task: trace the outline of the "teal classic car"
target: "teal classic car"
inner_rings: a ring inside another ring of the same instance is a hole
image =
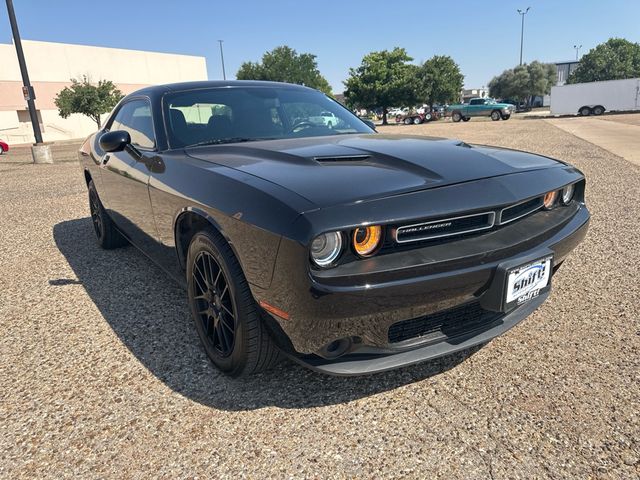
[[[514,105],[505,103],[497,103],[494,99],[488,98],[471,98],[468,104],[458,104],[450,105],[447,109],[447,113],[450,114],[454,122],[467,121],[472,117],[487,116],[496,121],[501,120],[508,120],[515,109]]]

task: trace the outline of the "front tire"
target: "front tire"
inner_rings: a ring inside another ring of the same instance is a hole
[[[413,120],[413,124],[416,125],[418,125],[422,123],[422,119],[419,117],[415,117]]]
[[[509,114],[505,114],[507,115],[502,115],[502,120],[506,120],[510,119],[511,115]]]
[[[117,229],[101,203],[95,185],[91,179],[88,185],[90,210],[92,222],[98,243],[101,248],[109,250],[121,247],[127,245],[128,241]]]
[[[491,112],[491,119],[494,121],[498,121],[501,119],[501,115],[499,111],[495,110]]]
[[[260,313],[239,263],[230,247],[220,235],[211,229],[206,229],[196,234],[190,244],[187,257],[188,300],[197,331],[207,354],[214,365],[224,374],[234,377],[240,377],[260,372],[274,365],[280,358],[280,352],[271,339],[262,321]]]

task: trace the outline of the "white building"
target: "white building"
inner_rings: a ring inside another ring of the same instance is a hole
[[[60,117],[54,102],[57,93],[70,84],[70,78],[80,78],[84,75],[94,82],[101,80],[112,80],[125,95],[148,85],[197,80],[208,80],[205,57],[67,44],[22,40],[30,80],[35,90],[35,101],[44,141],[52,141],[81,138],[96,130],[96,124],[86,116],[74,114],[66,119]],[[0,44],[0,57],[2,61],[0,72],[0,138],[11,144],[32,143],[34,139],[28,110],[22,91],[22,81],[14,44]]]
[[[468,102],[472,98],[487,98],[489,95],[489,89],[483,86],[482,88],[468,89],[463,89],[461,92],[461,101],[464,103]]]
[[[557,71],[557,80],[556,85],[561,86],[565,84],[568,78],[573,71],[578,67],[579,60],[572,61],[556,62],[555,63]]]

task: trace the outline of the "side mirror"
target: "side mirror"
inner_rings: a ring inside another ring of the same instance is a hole
[[[129,133],[120,129],[115,131],[107,132],[100,137],[99,142],[101,149],[106,152],[115,152],[122,151],[125,147],[131,143],[131,139]]]
[[[363,122],[373,130],[376,131],[375,123],[368,119],[361,119]]]

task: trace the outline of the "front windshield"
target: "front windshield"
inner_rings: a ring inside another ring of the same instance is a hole
[[[318,91],[286,87],[223,87],[192,90],[167,94],[163,100],[166,111],[167,127],[171,148],[199,145],[230,143],[272,139],[293,138],[355,133],[373,133],[372,129],[341,105]]]

